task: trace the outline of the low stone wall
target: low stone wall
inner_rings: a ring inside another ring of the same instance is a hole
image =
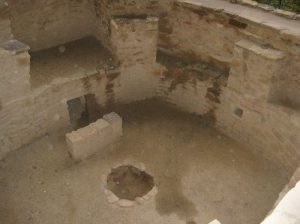
[[[228,135],[246,145],[254,151],[293,170],[299,164],[300,128],[300,123],[296,120],[300,120],[300,112],[295,108],[287,106],[274,95],[274,85],[276,85],[276,81],[284,71],[286,67],[286,55],[282,52],[273,48],[267,48],[253,42],[243,40],[236,43],[227,87],[223,89],[220,106],[216,110],[217,124],[217,128]]]
[[[300,213],[299,215],[300,207],[300,180],[296,185],[296,186],[291,189],[282,199],[271,214],[262,222],[262,224],[266,224],[291,223],[299,223],[300,219]]]
[[[133,19],[121,18],[114,21],[111,40],[114,45],[115,49],[120,61],[120,67],[116,66],[105,65],[86,72],[79,72],[69,77],[57,77],[50,82],[36,88],[32,88],[30,81],[30,56],[28,52],[28,46],[24,51],[17,54],[1,48],[0,51],[0,63],[3,70],[0,75],[0,94],[0,120],[2,124],[0,127],[0,140],[1,144],[0,153],[0,159],[5,157],[7,153],[29,143],[35,139],[48,133],[70,125],[70,121],[67,103],[67,101],[76,98],[89,94],[95,95],[96,102],[100,106],[110,106],[116,103],[123,103],[150,98],[155,96],[159,80],[159,76],[155,74],[156,62],[156,50],[158,30],[158,23],[157,18],[151,18]]]
[[[276,207],[287,194],[288,192],[296,186],[299,181],[300,183],[300,166],[294,173],[292,177],[290,179],[288,183],[285,187],[281,192],[279,195],[279,197],[276,203],[275,202],[274,208]]]
[[[104,115],[103,119],[100,119],[93,123],[83,128],[77,130],[70,133],[66,134],[66,140],[68,147],[69,152],[73,159],[78,161],[85,159],[103,149],[118,140],[122,135],[122,118],[115,113]]]
[[[19,42],[14,45],[11,41],[0,46],[0,63],[2,70],[0,74],[0,159],[4,158],[8,153],[17,149],[22,146],[31,142],[35,139],[44,135],[66,127],[70,126],[70,120],[67,101],[76,98],[89,94],[95,95],[96,100],[99,105],[105,106],[109,101],[110,97],[107,91],[120,73],[118,68],[93,70],[86,74],[75,74],[69,77],[61,78],[60,77],[45,85],[35,88],[31,88],[30,77],[30,56],[28,53],[28,47]],[[13,48],[15,45],[23,48]]]
[[[208,112],[215,121],[216,126],[219,130],[246,145],[252,150],[283,165],[292,171],[298,166],[300,160],[299,141],[300,126],[298,120],[300,116],[299,101],[300,88],[299,83],[299,63],[300,23],[266,12],[221,0],[208,1],[194,0],[185,0],[176,2],[169,15],[160,19],[159,28],[159,51],[181,60],[182,65],[162,66],[161,75],[161,80],[158,91],[158,95],[187,111],[202,115]],[[216,78],[203,79],[208,70],[218,71]],[[200,69],[193,67],[198,64],[205,66],[209,69]],[[192,59],[194,63],[185,63]],[[223,77],[221,83],[218,77]]]
[[[29,47],[20,42],[16,40],[11,40],[0,44],[0,66],[2,71],[0,74],[0,101],[2,105],[4,105],[9,102],[13,100],[28,94],[30,91],[30,80],[29,82],[30,76],[29,72],[30,70],[30,57],[28,53]]]

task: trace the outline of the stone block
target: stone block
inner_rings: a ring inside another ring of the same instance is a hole
[[[116,141],[121,137],[122,131],[122,118],[115,113],[110,113],[112,114],[105,115],[105,119],[100,119],[93,123],[83,128],[77,130],[70,133],[66,134],[66,140],[69,152],[73,159],[78,161],[85,159],[94,154],[104,149]]]
[[[28,52],[30,48],[28,48],[30,47],[21,42],[17,40],[10,40],[4,43],[0,44],[0,47],[7,51],[11,52],[13,54],[17,54],[25,52]]]
[[[88,154],[92,154],[96,152],[97,150],[98,144],[97,146],[98,140],[98,132],[96,128],[93,124],[92,124],[77,130],[79,134],[83,139],[86,144],[86,147],[90,148]]]
[[[102,148],[108,146],[108,145],[116,140],[116,137],[114,136],[113,129],[112,125],[110,123],[103,119],[99,119],[94,123],[93,124],[97,131],[97,137],[98,135],[97,144],[101,145]]]
[[[107,122],[111,124],[113,131],[113,133],[115,137],[119,137],[123,135],[122,123],[122,119],[117,113],[113,112],[108,114],[107,114],[103,116],[103,119],[107,121]]]
[[[234,51],[233,62],[232,60],[230,74],[228,82],[228,87],[235,91],[251,97],[259,99],[263,101],[269,101],[271,96],[271,91],[274,80],[278,79],[283,72],[286,64],[286,57],[285,53],[279,50],[268,47],[262,46],[258,44],[251,41],[246,40],[237,41]]]
[[[80,149],[85,145],[85,144],[83,139],[79,133],[77,132],[74,132],[66,134],[66,140],[68,148],[68,150],[70,154],[76,161],[77,157],[78,159],[84,157],[83,150]]]
[[[23,97],[28,94],[30,94],[30,56],[28,53],[28,48],[20,42],[11,42],[5,43],[0,45],[0,65],[1,69],[0,78],[0,99],[3,104],[6,104],[19,98]]]

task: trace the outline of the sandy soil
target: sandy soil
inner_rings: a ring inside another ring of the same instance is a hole
[[[273,163],[254,156],[249,150],[206,125],[201,118],[178,111],[171,106],[165,106],[155,101],[149,101],[120,107],[115,109],[124,119],[124,135],[121,141],[84,162],[75,163],[69,158],[66,148],[64,137],[65,130],[54,135],[46,136],[27,146],[15,152],[10,154],[8,158],[0,163],[0,223],[11,224],[84,224],[106,224],[110,223],[119,224],[171,224],[190,223],[205,224],[217,218],[224,224],[258,224],[268,212],[277,198],[280,191],[288,179],[288,175]],[[152,175],[159,191],[156,197],[152,198],[144,204],[129,208],[123,208],[107,202],[104,191],[105,187],[104,181],[111,168],[124,162],[128,164],[136,164],[143,163],[146,167],[146,171]]]

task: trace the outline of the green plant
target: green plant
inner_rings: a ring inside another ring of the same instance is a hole
[[[260,3],[267,4],[271,5],[277,8],[280,8],[286,10],[293,11],[299,13],[300,13],[300,0],[255,0]]]

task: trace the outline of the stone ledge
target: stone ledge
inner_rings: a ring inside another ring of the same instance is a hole
[[[285,53],[279,50],[274,49],[270,47],[265,47],[252,42],[247,40],[240,40],[240,41],[236,43],[236,45],[244,49],[251,51],[256,54],[272,60],[280,60],[286,57]]]
[[[103,116],[103,119],[107,121],[112,127],[114,135],[118,137],[121,137],[123,135],[122,126],[122,119],[117,113],[113,112],[109,113],[111,114],[107,114]]]
[[[4,43],[0,44],[0,47],[5,50],[10,52],[15,55],[18,54],[25,52],[28,52],[30,48],[30,47],[23,43],[17,40],[10,40]]]

